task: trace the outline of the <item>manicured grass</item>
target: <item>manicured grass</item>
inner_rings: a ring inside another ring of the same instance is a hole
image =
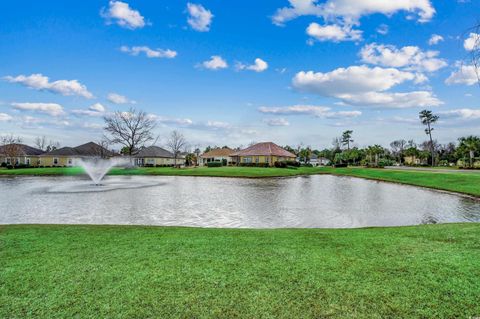
[[[431,188],[466,194],[478,197],[480,197],[480,172],[472,171],[461,171],[455,172],[447,171],[443,172],[435,171],[416,171],[385,169],[349,168],[313,167],[304,167],[287,169],[275,168],[231,167],[224,167],[214,168],[200,167],[196,168],[175,169],[173,168],[143,168],[129,169],[115,168],[110,171],[110,175],[152,175],[197,176],[234,177],[262,178],[260,177],[284,177],[301,175],[328,174],[365,178],[406,184]],[[52,176],[67,175],[79,175],[84,174],[82,168],[32,168],[26,169],[1,170],[0,175],[20,176],[25,175]]]
[[[468,318],[480,315],[480,224],[451,224],[410,227],[339,230],[299,229],[258,230],[103,226],[0,226],[0,318],[153,318],[235,318],[347,318]]]

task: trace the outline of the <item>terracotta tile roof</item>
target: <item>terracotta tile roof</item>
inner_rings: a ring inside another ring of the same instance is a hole
[[[221,157],[225,157],[229,156],[233,153],[235,151],[227,147],[225,148],[217,148],[203,154],[199,157],[206,158]]]
[[[294,158],[297,156],[287,151],[281,147],[271,142],[266,142],[264,143],[259,143],[251,146],[243,150],[233,153],[232,156],[268,156],[289,157]]]

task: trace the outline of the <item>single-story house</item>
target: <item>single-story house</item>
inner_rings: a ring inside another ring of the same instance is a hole
[[[41,150],[24,144],[7,144],[9,145],[0,146],[0,163],[5,163],[8,165],[19,165],[21,164],[31,166],[38,166],[39,162],[39,156],[45,152]]]
[[[202,154],[200,157],[199,165],[201,166],[205,165],[210,162],[226,162],[228,166],[229,165],[233,164],[233,160],[231,156],[235,151],[227,147],[223,147],[225,148],[219,148],[213,149],[208,152]]]
[[[116,154],[93,142],[88,142],[90,143],[83,144],[76,147],[63,147],[41,155],[39,157],[40,161],[39,166],[51,167],[76,166],[76,160],[87,158],[94,158],[98,157],[107,158],[112,157]]]
[[[156,146],[150,146],[140,150],[138,154],[134,155],[135,160],[135,164],[139,166],[171,166],[175,165],[175,161],[173,153],[160,147]],[[182,153],[177,157],[176,164],[179,165],[185,165],[185,157]]]
[[[428,160],[426,159],[420,159],[419,157],[413,156],[405,156],[404,159],[404,163],[407,165],[421,165],[428,164]]]
[[[329,164],[330,162],[330,160],[324,157],[319,157],[315,154],[312,154],[310,159],[309,162],[311,164],[314,166],[325,166]]]
[[[238,165],[253,163],[258,164],[267,164],[272,167],[276,162],[289,161],[295,161],[296,155],[271,142],[265,142],[261,143],[255,144],[243,150],[238,151],[231,154],[234,163]]]

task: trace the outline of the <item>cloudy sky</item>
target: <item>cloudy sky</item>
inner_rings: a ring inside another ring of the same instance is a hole
[[[472,28],[480,18],[480,2],[471,0],[296,0],[256,1],[252,0],[150,1],[144,0],[71,2],[62,0],[40,1],[15,0],[3,3],[0,15],[0,134],[11,133],[22,136],[25,142],[32,143],[36,136],[45,135],[67,147],[101,138],[103,115],[133,106],[151,113],[158,121],[159,144],[165,143],[168,132],[174,129],[181,130],[192,145],[245,145],[252,141],[273,141],[281,145],[302,143],[318,148],[329,147],[333,138],[346,129],[354,130],[355,143],[360,146],[376,143],[387,145],[394,139],[414,139],[420,143],[426,137],[418,120],[418,112],[427,107],[440,115],[441,121],[434,132],[440,142],[452,141],[465,134],[480,134],[480,90],[474,68],[469,64],[469,54],[479,37]]]

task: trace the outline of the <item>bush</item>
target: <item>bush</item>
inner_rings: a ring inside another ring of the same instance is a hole
[[[0,165],[0,166],[4,168],[7,167],[7,163],[6,162],[2,162]]]
[[[278,161],[274,163],[274,166],[277,168],[286,168],[287,166],[285,162],[278,162]]]
[[[269,163],[239,163],[239,166],[246,167],[270,167]]]
[[[211,162],[207,162],[207,167],[222,167],[222,162],[218,161],[215,161]]]
[[[310,163],[305,163],[307,164],[303,164],[300,166],[307,167],[312,167],[314,166]]]
[[[15,168],[20,168],[18,169],[23,168],[27,168],[31,167],[27,164],[24,164],[20,163],[16,165]]]
[[[343,168],[348,167],[348,164],[346,163],[336,163],[338,164],[334,164],[333,167],[336,168]]]
[[[226,159],[222,159],[222,164],[223,166],[227,166],[227,160]]]
[[[14,168],[13,165],[9,164],[5,167],[8,169],[13,169]]]

